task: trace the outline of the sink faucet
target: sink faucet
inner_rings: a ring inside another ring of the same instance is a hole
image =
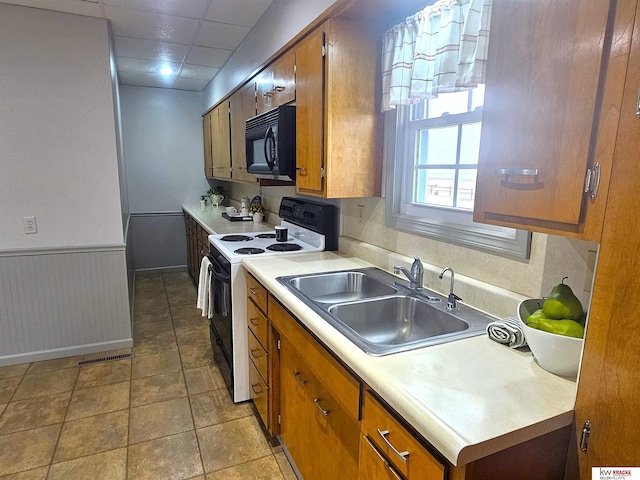
[[[438,276],[442,280],[445,273],[449,271],[451,279],[450,282],[450,291],[448,297],[447,305],[446,309],[450,311],[458,309],[457,305],[457,301],[462,301],[462,299],[456,295],[455,296],[454,289],[454,273],[453,269],[449,267],[445,267]]]
[[[409,280],[409,288],[417,290],[421,290],[423,283],[423,277],[424,269],[419,257],[414,257],[414,261],[411,267],[411,272],[404,267],[398,266],[394,266],[394,273],[398,274],[403,273]]]

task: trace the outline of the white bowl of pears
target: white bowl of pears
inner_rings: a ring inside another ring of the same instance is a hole
[[[517,313],[523,329],[526,340],[536,361],[544,369],[559,376],[575,377],[578,372],[583,345],[585,313],[579,300],[568,285],[564,284],[566,276],[560,284],[556,285],[547,298],[528,299],[519,303]]]

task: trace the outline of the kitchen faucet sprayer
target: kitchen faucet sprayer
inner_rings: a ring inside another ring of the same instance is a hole
[[[409,288],[413,289],[418,290],[422,289],[423,281],[424,269],[419,257],[414,257],[414,261],[411,267],[411,272],[404,267],[398,266],[394,266],[394,273],[398,274],[402,273],[410,280]]]
[[[457,301],[462,301],[462,299],[456,295],[455,296],[454,289],[454,270],[450,267],[445,267],[438,276],[442,280],[445,273],[448,272],[450,273],[450,291],[448,296],[447,307],[446,307],[449,311],[458,309],[457,305]]]

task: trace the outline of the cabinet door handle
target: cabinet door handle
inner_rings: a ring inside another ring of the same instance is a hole
[[[362,437],[364,438],[367,443],[372,449],[393,475],[397,480],[403,480],[400,476],[396,471],[389,463],[386,459],[378,449],[371,441],[367,436]]]
[[[379,435],[387,445],[401,461],[405,464],[407,463],[409,452],[405,451],[401,452],[388,440],[387,435],[389,435],[389,430],[384,430],[376,429]]]
[[[499,175],[512,175],[533,176],[538,176],[540,170],[536,169],[514,169],[500,168],[495,170],[495,173]]]
[[[305,386],[307,382],[307,381],[300,378],[301,372],[299,371],[293,371],[293,374],[296,379],[300,385]]]
[[[274,86],[273,88],[273,92],[282,92],[286,90],[286,87],[284,86]]]
[[[249,320],[252,325],[258,327],[256,326],[260,325],[260,322],[257,321],[255,317],[250,317]]]
[[[258,293],[255,289],[251,288],[249,290],[252,295],[258,295]]]
[[[588,448],[589,440],[591,429],[591,425],[589,421],[585,421],[583,425],[582,433],[580,443],[580,448],[582,452],[587,452]]]
[[[250,351],[252,356],[256,359],[260,358],[261,357],[260,353],[260,349],[258,348],[254,349],[251,349]]]
[[[262,389],[259,384],[252,384],[251,387],[254,394],[259,395],[261,392],[262,394]]]
[[[329,415],[328,414],[331,412],[329,410],[325,410],[320,404],[319,402],[323,400],[322,399],[318,397],[317,397],[313,399],[314,403],[316,406],[325,417]]]
[[[636,105],[635,116],[640,119],[640,84],[639,82],[637,96],[636,101]]]

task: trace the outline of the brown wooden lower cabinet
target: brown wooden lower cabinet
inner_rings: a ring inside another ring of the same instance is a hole
[[[248,274],[248,323],[251,395],[257,410],[271,435],[279,435],[304,480],[328,479],[393,480],[452,480],[543,479],[574,480],[570,475],[564,475],[571,425],[461,466],[452,465],[381,398],[310,333],[252,276]],[[266,340],[264,330],[265,321],[267,325]]]
[[[367,391],[364,400],[364,411],[361,425],[363,437],[369,442],[380,455],[382,463],[386,462],[387,470],[400,473],[409,480],[413,479],[446,480],[446,465],[426,450],[414,436],[409,432]],[[388,478],[384,476],[374,478]],[[360,476],[362,480],[367,477]]]
[[[199,274],[202,257],[206,255],[209,249],[208,238],[209,233],[192,217],[184,211],[185,229],[187,240],[187,260],[188,272],[194,282],[198,283]]]
[[[314,374],[314,367],[307,363],[289,340],[285,337],[281,337],[280,363],[281,409],[281,437],[294,460],[299,471],[305,480],[336,478],[357,479],[358,461],[359,423],[352,419],[323,383]]]

